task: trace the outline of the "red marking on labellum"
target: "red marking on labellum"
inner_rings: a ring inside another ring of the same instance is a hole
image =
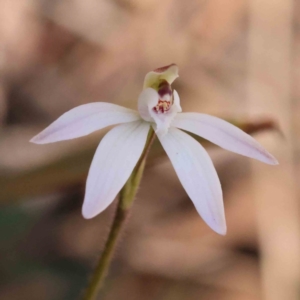
[[[169,101],[163,100],[159,100],[157,105],[153,108],[154,111],[158,113],[163,113],[167,112],[170,108],[171,106],[171,102]]]
[[[166,71],[168,69],[173,66],[176,66],[176,64],[172,63],[174,64],[171,64],[167,66],[161,67],[154,70],[154,72],[158,73],[162,73]]]
[[[158,93],[162,99],[166,94],[167,94],[171,96],[172,94],[172,90],[170,84],[165,80],[163,80],[159,85]]]

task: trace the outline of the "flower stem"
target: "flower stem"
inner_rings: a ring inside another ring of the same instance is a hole
[[[141,180],[145,165],[145,162],[151,146],[155,138],[155,134],[152,128],[150,128],[146,144],[142,154],[133,171],[131,175],[124,186],[120,192],[120,197],[118,205],[111,229],[102,254],[92,275],[91,279],[83,297],[82,300],[95,300],[100,289],[102,285],[106,275],[110,264],[116,244],[118,238],[136,194],[139,185]]]

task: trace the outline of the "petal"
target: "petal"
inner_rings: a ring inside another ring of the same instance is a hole
[[[159,68],[146,74],[144,82],[144,89],[145,89],[149,87],[156,87],[158,83],[162,80],[165,80],[171,85],[175,79],[179,77],[178,72],[178,68],[176,64],[172,64],[167,66]]]
[[[159,139],[162,145],[170,159],[182,185],[193,202],[198,212],[207,224],[218,233],[224,235],[226,232],[226,225],[221,187],[220,182],[212,162],[204,148],[194,139],[187,134],[175,128],[170,128],[168,134],[163,137],[159,136]]]
[[[182,112],[182,109],[180,105],[180,98],[176,90],[174,90],[173,93],[173,105],[177,108],[177,112]]]
[[[187,131],[189,131],[204,138],[217,145],[227,150],[249,157],[253,158],[268,164],[274,165],[278,164],[277,160],[269,153],[253,138],[235,126],[219,118],[204,114],[196,113],[181,113],[176,116],[171,125]]]
[[[142,119],[149,122],[154,122],[154,121],[150,113],[154,106],[155,107],[159,100],[159,95],[157,91],[151,88],[148,88],[143,90],[139,96],[138,101],[138,111]]]
[[[119,106],[114,104],[101,102],[93,103],[86,104],[76,107],[65,113],[44,130],[30,140],[32,143],[41,144],[51,143],[63,140],[67,140],[87,135],[95,131],[111,125],[135,121],[141,119],[136,111]]]
[[[109,131],[101,141],[94,156],[89,172],[86,187],[86,191],[82,211],[83,216],[88,219],[93,217],[100,213],[112,202],[126,182],[140,157],[145,145],[150,125],[143,121],[131,122],[133,123],[123,124],[118,126]]]

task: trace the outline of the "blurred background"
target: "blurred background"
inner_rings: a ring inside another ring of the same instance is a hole
[[[29,139],[69,109],[84,103],[103,101],[135,108],[146,72],[174,62],[179,66],[180,76],[172,86],[180,93],[183,110],[207,113],[227,119],[255,136],[280,162],[279,166],[270,166],[225,151],[203,141],[213,160],[223,187],[228,230],[226,237],[217,235],[204,224],[181,186],[169,161],[158,144],[154,145],[135,203],[120,241],[106,284],[99,298],[105,300],[123,299],[138,300],[221,300],[300,299],[300,232],[299,203],[300,147],[300,84],[300,2],[290,0],[142,0],[51,0],[1,0],[0,5],[0,241],[0,300],[63,300],[79,299],[103,246],[114,214],[116,201],[102,214],[91,220],[84,220],[80,213],[88,169],[98,142],[107,130],[103,130],[81,139],[42,146],[30,144]]]

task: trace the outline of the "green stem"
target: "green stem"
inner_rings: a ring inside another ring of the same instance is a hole
[[[83,297],[82,300],[95,300],[104,280],[111,261],[116,244],[118,238],[129,211],[132,204],[142,177],[145,165],[145,162],[151,146],[155,138],[155,134],[152,127],[149,132],[146,144],[144,150],[131,175],[126,183],[122,189],[120,193],[120,197],[112,226],[102,254],[92,275],[92,277]]]

